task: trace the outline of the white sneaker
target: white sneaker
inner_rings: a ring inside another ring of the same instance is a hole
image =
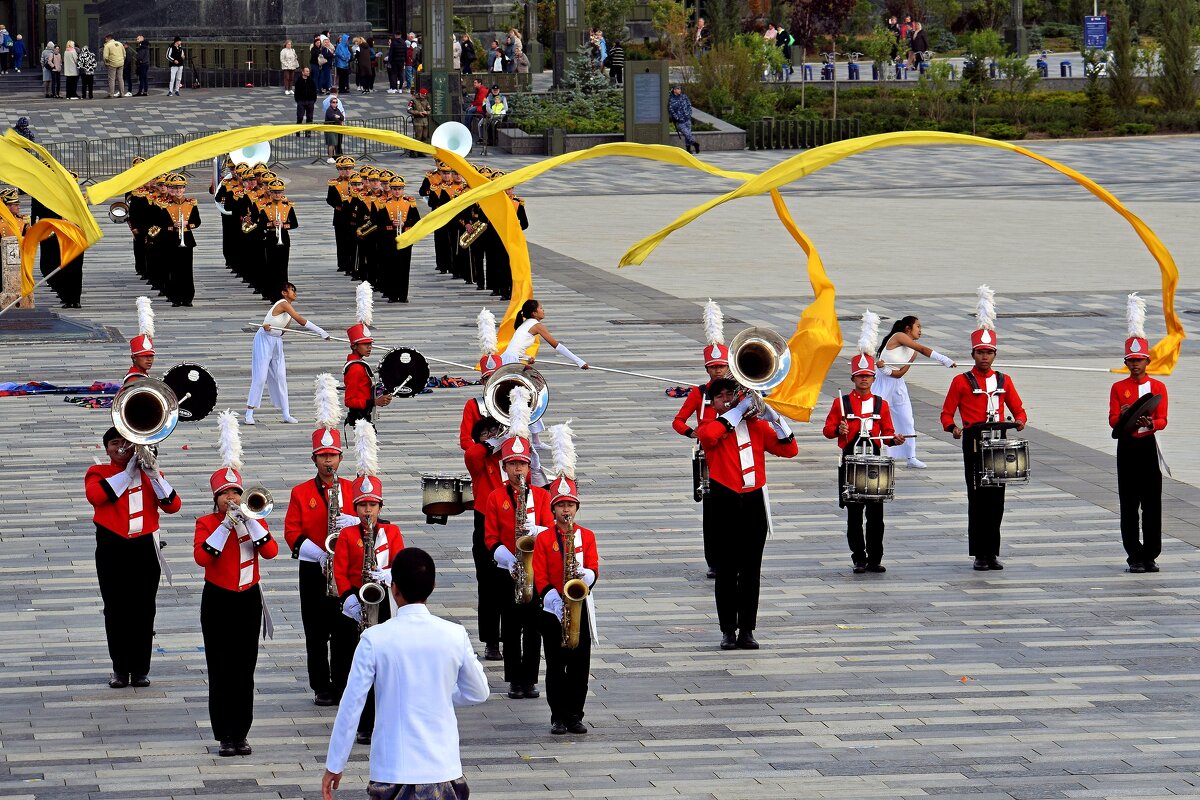
[[[326,158],[326,163],[333,164],[337,161],[333,158]]]
[[[911,467],[918,469],[926,469],[927,465],[914,456],[907,459],[906,464]]]
[[[252,410],[247,410],[245,413],[245,425],[255,425],[255,423]]]
[[[395,94],[399,92],[395,89],[390,89],[390,87],[387,91],[388,94]]]
[[[128,90],[124,95],[124,97],[132,97],[132,92],[128,92]]]
[[[300,421],[298,419],[289,415],[283,415],[283,422],[287,424],[296,424]]]

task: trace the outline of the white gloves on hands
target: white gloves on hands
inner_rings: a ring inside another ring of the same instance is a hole
[[[347,617],[355,621],[361,622],[363,618],[362,605],[356,594],[351,594],[344,602],[342,608],[342,614]]]
[[[381,569],[371,570],[371,575],[372,579],[386,586],[390,587],[392,579],[392,575],[390,570]]]
[[[324,330],[315,324],[312,320],[309,320],[305,323],[304,328],[317,334],[326,340],[330,339],[330,335]]]
[[[130,458],[130,459],[123,471],[107,478],[106,481],[114,494],[118,497],[122,496],[129,488],[133,483],[136,478],[140,480],[139,474],[139,464],[136,454]]]
[[[548,613],[553,614],[561,622],[563,615],[563,601],[557,589],[551,588],[544,597],[543,602],[543,610]]]
[[[562,342],[555,346],[555,351],[570,360],[578,366],[582,367],[586,362],[577,356],[567,348]]]
[[[313,562],[322,563],[327,554],[323,547],[310,539],[305,538],[300,545],[299,554],[300,559]]]
[[[770,423],[776,434],[778,439],[783,440],[793,435],[793,433],[786,421],[777,415],[777,419]]]
[[[502,443],[502,439],[498,436],[486,439],[485,439],[483,443],[489,446],[492,452],[496,452],[500,450]]]
[[[725,412],[720,416],[732,426],[735,427],[740,424],[744,416],[753,406],[754,400],[749,397],[744,397],[735,407]]]
[[[353,527],[357,527],[361,522],[360,518],[355,515],[342,513],[338,515],[336,522],[339,528]]]
[[[938,362],[942,365],[948,368],[953,368],[956,366],[954,361],[948,357],[936,351],[931,351],[930,358]]]
[[[205,541],[207,546],[218,552],[222,552],[231,532],[230,528],[221,523]]]
[[[494,552],[494,560],[498,567],[511,573],[517,562],[515,555],[504,545],[500,545]]]
[[[263,526],[259,520],[249,519],[244,524],[245,529],[250,537],[255,547],[261,547],[270,537],[269,531]]]
[[[156,496],[159,500],[164,500],[170,496],[174,490],[169,483],[161,473],[156,473],[151,478],[151,483],[154,489]]]
[[[596,575],[595,571],[589,568],[582,568],[580,571],[579,576],[589,588],[593,585],[596,579]]]

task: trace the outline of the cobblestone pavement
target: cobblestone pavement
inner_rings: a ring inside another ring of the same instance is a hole
[[[594,649],[587,738],[550,737],[545,702],[493,698],[459,714],[465,771],[476,797],[696,798],[805,797],[1157,798],[1200,795],[1195,569],[1200,568],[1193,369],[1190,347],[1171,379],[1172,417],[1162,443],[1181,480],[1166,482],[1167,537],[1160,575],[1125,575],[1115,512],[1114,466],[1103,418],[1110,376],[1012,370],[1030,411],[1034,480],[1010,492],[1004,527],[1005,572],[972,572],[967,556],[960,452],[937,428],[936,410],[951,373],[913,369],[912,388],[925,471],[899,469],[897,499],[888,506],[887,574],[851,575],[834,488],[835,449],[814,426],[797,425],[800,457],[769,464],[776,529],[766,551],[758,652],[721,652],[689,482],[688,445],[667,426],[678,405],[655,382],[551,367],[551,423],[571,419],[578,433],[584,522],[599,532],[603,577],[597,595],[602,642]],[[179,427],[161,457],[185,502],[184,512],[164,526],[176,583],[161,588],[152,687],[110,691],[89,519],[79,484],[109,417],[46,397],[1,399],[0,572],[9,588],[0,603],[0,798],[316,797],[333,713],[310,704],[292,562],[282,557],[264,568],[277,636],[260,649],[252,757],[220,760],[210,739],[198,612],[201,575],[190,559],[191,518],[207,509],[205,481],[216,460],[214,420]],[[1110,367],[1120,346],[1124,292],[1141,288],[1151,300],[1151,337],[1161,335],[1154,265],[1096,203],[1065,202],[1086,195],[1013,158],[980,151],[924,149],[867,156],[806,180],[788,193],[793,212],[824,252],[846,318],[868,306],[890,318],[917,309],[931,344],[961,358],[975,284],[989,279],[999,294],[1000,323],[1004,359]],[[613,254],[726,184],[663,168],[607,160],[555,173],[527,187],[536,288],[554,332],[591,363],[698,380],[701,300],[722,300],[732,335],[744,321],[789,331],[809,295],[797,254],[751,200],[733,204],[672,239],[644,266],[617,271]],[[437,391],[383,410],[380,429],[389,514],[440,566],[433,610],[475,628],[469,519],[427,527],[419,510],[419,476],[462,468],[454,434],[469,388]],[[1191,202],[1195,200],[1194,138],[1042,145],[1039,149],[1105,182],[1163,235],[1183,270],[1179,308],[1198,308]],[[221,407],[240,408],[249,383],[250,323],[266,309],[220,267],[214,216],[202,208],[195,309],[158,308],[158,368],[189,360],[207,365],[221,383]],[[106,221],[106,237],[87,254],[84,309],[63,314],[114,329],[113,343],[6,341],[0,355],[2,379],[83,382],[122,375],[139,292],[125,238]],[[473,318],[485,297],[433,273],[430,243],[414,252],[412,304],[377,306],[378,339],[456,361],[473,361]],[[285,426],[269,406],[245,434],[247,475],[281,494],[307,475],[310,377],[343,361],[341,346],[300,339],[287,343],[293,410],[307,425]],[[296,166],[287,173],[300,215],[292,263],[301,311],[331,331],[352,322],[353,285],[333,270],[327,210],[314,196],[328,170]],[[787,154],[731,154],[713,158],[722,166],[758,170]],[[341,795],[356,796],[367,776],[366,750],[358,746]],[[817,418],[844,378],[843,363],[832,373]],[[412,182],[424,162],[395,160]],[[1025,192],[1036,192],[1046,205],[1026,208]]]

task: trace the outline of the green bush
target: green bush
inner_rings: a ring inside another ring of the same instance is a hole
[[[983,129],[990,138],[1009,140],[1016,139],[1022,139],[1026,136],[1026,131],[1004,122],[998,122],[989,125]]]
[[[1048,22],[1040,26],[1039,32],[1042,37],[1047,38],[1069,38],[1074,39],[1082,36],[1082,29],[1080,25],[1076,25],[1057,22]]]
[[[540,134],[551,128],[563,128],[569,133],[619,133],[624,131],[624,110],[623,91],[609,89],[604,91],[585,94],[581,92],[562,92],[548,95],[516,94],[509,96],[510,107],[509,118],[512,123],[526,132]]]
[[[958,48],[958,41],[956,36],[948,30],[942,30],[931,36],[931,44],[934,51],[942,53],[948,52]]]
[[[1148,123],[1143,123],[1128,122],[1116,125],[1113,129],[1113,133],[1120,136],[1135,135],[1144,135],[1153,133],[1156,129],[1155,125]]]
[[[1028,45],[1031,50],[1041,50],[1044,46],[1044,37],[1040,28],[1036,26],[1028,30]]]

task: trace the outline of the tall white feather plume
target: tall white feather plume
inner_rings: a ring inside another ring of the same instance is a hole
[[[358,285],[356,292],[356,313],[357,321],[368,326],[373,326],[373,288],[369,282],[364,281]]]
[[[529,390],[522,386],[516,386],[511,390],[509,411],[510,421],[509,432],[510,436],[519,436],[528,439],[530,435],[529,429],[532,410],[530,405],[531,397]]]
[[[356,422],[354,431],[355,439],[356,469],[359,475],[378,476],[377,440],[375,428],[366,419],[360,419]]]
[[[977,322],[980,329],[991,331],[995,329],[995,321],[996,315],[994,301],[994,292],[990,287],[985,284],[978,287]]]
[[[1127,298],[1127,328],[1129,337],[1145,338],[1146,301],[1136,293],[1130,293]]]
[[[705,335],[708,344],[724,344],[723,325],[723,313],[719,305],[710,298],[703,308],[703,320]]]
[[[316,425],[334,430],[341,424],[342,414],[342,408],[339,396],[337,380],[330,373],[323,373],[316,376],[314,383],[315,389],[314,401],[316,421]]]
[[[218,418],[219,436],[219,451],[222,461],[222,466],[241,471],[243,451],[237,414],[227,409],[219,414]]]
[[[556,474],[566,476],[574,481],[576,472],[576,450],[574,442],[574,433],[570,426],[570,420],[552,427],[553,442],[553,456]]]
[[[880,324],[880,317],[868,309],[862,316],[862,323],[860,337],[858,343],[859,352],[868,355],[873,355],[877,344]]]
[[[154,338],[155,334],[155,326],[154,324],[155,316],[150,298],[145,296],[139,296],[136,300],[139,333]]]
[[[491,355],[497,353],[497,323],[494,315],[488,308],[482,308],[477,317],[477,338],[481,356]]]

